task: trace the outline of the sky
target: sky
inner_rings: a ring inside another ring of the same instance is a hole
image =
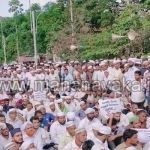
[[[0,0],[1,1],[0,10],[0,16],[5,17],[11,16],[13,15],[8,12],[9,6],[8,4],[9,0]],[[48,2],[54,2],[57,0],[30,0],[32,3],[38,3],[42,6],[46,4]],[[21,0],[19,1],[24,5],[23,8],[25,10],[27,10],[29,7],[29,0]]]

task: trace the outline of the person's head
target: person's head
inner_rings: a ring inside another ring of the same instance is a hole
[[[117,125],[118,121],[114,118],[112,118],[111,130],[114,131],[117,129]],[[110,119],[108,119],[107,121],[107,125],[109,123]]]
[[[67,131],[72,137],[76,135],[75,134],[76,127],[73,121],[70,121],[66,123],[66,127]]]
[[[8,113],[9,117],[11,120],[15,120],[17,116],[17,110],[15,108],[11,108],[13,109],[10,109]]]
[[[128,63],[129,63],[129,67],[133,67],[134,63],[134,61],[133,60],[129,60]]]
[[[40,126],[40,121],[38,117],[33,117],[31,121],[33,125],[34,129],[38,129]]]
[[[145,123],[147,119],[147,113],[143,110],[141,110],[137,112],[138,118],[139,116],[139,120],[141,123]]]
[[[61,112],[57,114],[57,118],[58,122],[62,125],[65,125],[66,121],[66,118],[64,113],[62,112]]]
[[[6,119],[4,115],[2,114],[0,114],[0,123],[5,123],[6,121]]]
[[[99,109],[95,107],[93,109],[95,110],[94,115],[95,118],[98,118],[99,116]]]
[[[23,140],[22,132],[21,132],[20,128],[16,128],[10,131],[11,133],[13,143],[14,142],[18,144],[22,144]]]
[[[66,74],[68,74],[68,69],[66,67],[64,70],[65,75]]]
[[[82,146],[82,150],[91,150],[94,145],[94,142],[91,140],[86,140],[83,144]]]
[[[45,115],[46,114],[46,110],[44,106],[42,105],[41,105],[37,107],[37,110],[41,111],[42,115]]]
[[[87,139],[87,131],[84,129],[76,129],[75,134],[75,140],[78,144],[82,145]]]
[[[32,137],[34,135],[35,131],[32,123],[30,122],[26,122],[26,124],[25,122],[22,128],[22,129],[27,136]]]
[[[67,104],[70,104],[72,100],[70,96],[67,96],[65,99]]]
[[[49,108],[52,110],[50,111],[55,111],[55,103],[53,102],[51,102],[49,106]]]
[[[81,101],[80,104],[80,106],[82,110],[86,110],[87,108],[87,104],[83,101]]]
[[[33,106],[32,103],[29,102],[29,104],[28,102],[26,107],[28,111],[32,110]]]
[[[140,80],[142,78],[142,74],[141,71],[138,70],[134,72],[135,80]]]
[[[137,133],[139,133],[135,130],[131,129],[126,129],[123,134],[123,138],[125,142],[129,143],[130,145],[135,146],[138,144],[138,140]]]
[[[132,112],[136,114],[138,111],[138,105],[136,104],[132,104],[131,109],[132,107]]]
[[[88,119],[88,120],[92,121],[95,117],[95,110],[92,108],[87,108],[85,112]]]
[[[4,136],[5,137],[9,136],[9,130],[6,125],[5,123],[0,123],[0,135]]]
[[[35,113],[35,117],[39,118],[40,121],[42,121],[43,117],[42,112],[40,111],[36,111]]]
[[[115,113],[114,112],[114,117],[119,123],[120,121],[121,113],[119,112]]]
[[[120,67],[120,63],[121,62],[117,61],[114,63],[114,67],[117,69],[121,68]]]

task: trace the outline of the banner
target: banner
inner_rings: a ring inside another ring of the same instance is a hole
[[[44,101],[47,99],[46,95],[46,91],[37,91],[33,93],[34,97],[35,102],[36,101],[41,101],[39,102]]]
[[[100,100],[99,102],[100,110],[106,111],[108,113],[113,113],[114,111],[114,113],[118,111],[119,113],[121,111],[123,107],[122,108],[122,104],[120,100],[121,99],[115,98],[117,99],[112,99]]]

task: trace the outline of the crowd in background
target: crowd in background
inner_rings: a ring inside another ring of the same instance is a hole
[[[70,150],[150,150],[150,132],[147,134],[150,129],[150,119],[149,115],[150,99],[150,60],[146,59],[130,58],[129,59],[101,60],[94,60],[79,62],[80,61],[56,62],[48,62],[40,63],[36,66],[32,63],[20,64],[16,63],[5,66],[1,66],[0,71],[0,150],[40,150],[47,149]],[[101,101],[117,99],[121,102],[119,108],[110,113],[100,108]],[[38,91],[40,99],[38,99],[35,95]],[[145,132],[140,132],[143,128]]]

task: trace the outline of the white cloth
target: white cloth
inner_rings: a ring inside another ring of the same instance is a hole
[[[4,138],[1,134],[0,136],[0,144],[1,142],[0,147],[1,145],[0,149],[1,150],[1,149],[4,150],[5,145],[6,145],[11,142],[11,140],[10,135],[8,139]]]
[[[27,109],[27,108],[23,110],[24,114],[24,118],[25,117],[27,121],[30,121],[31,117],[33,117],[35,112],[34,108],[29,111]]]
[[[108,147],[108,143],[106,142],[104,143],[95,137],[92,139],[94,143],[94,147],[93,145],[92,150],[110,150]]]
[[[92,129],[92,125],[97,123],[98,124],[101,126],[103,126],[101,122],[100,121],[100,120],[96,119],[98,118],[95,118],[91,121],[89,121],[87,117],[83,119],[82,119],[79,124],[78,128],[84,128],[88,131],[91,131]]]
[[[56,121],[51,125],[50,132],[51,138],[53,142],[58,143],[59,143],[59,142],[62,137],[66,132],[66,126],[65,125],[61,125],[58,121]]]
[[[82,147],[78,147],[75,142],[75,140],[73,140],[73,141],[67,144],[63,150],[82,150]]]

